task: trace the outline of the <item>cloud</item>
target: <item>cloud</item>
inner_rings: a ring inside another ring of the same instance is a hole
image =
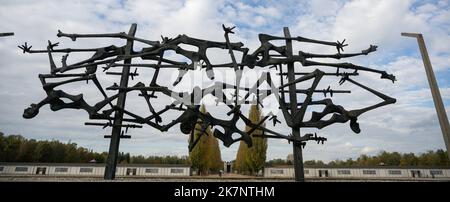
[[[361,153],[365,153],[366,154],[371,152],[375,150],[375,149],[371,147],[365,146],[361,151]]]

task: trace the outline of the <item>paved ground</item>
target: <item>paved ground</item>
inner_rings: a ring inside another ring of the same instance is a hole
[[[217,175],[201,176],[177,177],[148,177],[144,178],[140,177],[130,177],[122,178],[118,177],[113,182],[294,182],[294,179],[284,178],[266,178],[232,174],[228,174],[221,177]],[[0,182],[112,182],[103,180],[101,177],[59,177],[47,176],[43,177],[35,176],[0,176]],[[440,181],[450,181],[450,179],[425,178],[417,179],[338,179],[326,178],[328,179],[320,178],[307,178],[306,181],[313,182],[417,182]]]
[[[250,182],[280,182],[284,181],[286,182],[293,181],[293,179],[280,178],[276,179],[269,179],[261,177],[255,177],[242,175],[232,174],[228,174],[221,177],[219,175],[197,176],[175,177],[116,177],[116,182],[218,182],[216,181],[225,182],[237,182],[241,181]],[[47,182],[103,182],[107,181],[100,177],[72,177],[60,176],[56,177],[52,176],[47,176],[43,177],[37,176],[0,176],[0,182],[10,181],[23,182],[30,182],[40,181]]]

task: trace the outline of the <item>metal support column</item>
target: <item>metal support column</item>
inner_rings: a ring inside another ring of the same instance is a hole
[[[448,156],[450,160],[450,128],[448,119],[444,105],[441,96],[435,76],[425,44],[422,34],[416,33],[401,33],[402,36],[412,37],[416,38],[419,46],[425,69],[427,77],[431,91],[434,103],[437,113],[441,129],[446,147]]]
[[[117,110],[115,113],[112,131],[108,156],[106,163],[106,166],[104,175],[104,179],[109,180],[113,180],[115,177],[117,163],[119,152],[119,146],[122,127],[121,127],[123,119],[123,111]],[[120,84],[119,94],[116,106],[121,109],[124,109],[125,105],[126,95],[126,91],[125,89],[128,85],[129,76],[130,72],[130,66],[124,65],[122,70],[122,74]],[[133,39],[128,39],[125,49],[125,56],[131,55],[133,48]],[[132,25],[128,33],[129,36],[134,37],[137,28],[137,24],[132,24]],[[131,64],[131,58],[129,58],[124,60],[124,64]]]
[[[293,125],[291,126],[292,130],[292,134],[295,139],[300,139],[301,135],[300,134],[300,129],[298,125],[298,121],[293,119],[297,111],[297,101],[296,84],[292,85],[289,85],[289,93],[291,118]],[[294,142],[293,145],[293,157],[295,177],[295,181],[304,182],[304,169],[301,144]],[[292,49],[292,39],[286,39],[286,54],[289,61],[287,64],[288,83],[295,81],[295,74],[293,58]],[[291,38],[291,36],[288,27],[284,27],[283,31],[286,38]]]

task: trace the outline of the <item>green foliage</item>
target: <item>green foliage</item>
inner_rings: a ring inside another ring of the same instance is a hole
[[[374,156],[370,156],[363,154],[355,160],[351,159],[351,158],[344,161],[342,160],[336,160],[332,161],[327,164],[323,164],[323,162],[314,160],[310,161],[305,161],[304,165],[319,166],[323,165],[336,166],[378,166],[382,165],[391,166],[450,166],[450,162],[447,155],[447,152],[441,149],[434,151],[428,151],[424,153],[417,155],[413,153],[406,153],[402,154],[398,152],[391,152],[381,151],[378,155]]]
[[[290,161],[286,161],[288,160],[277,158],[279,159],[274,159],[267,161],[265,165],[269,167],[273,166],[284,165],[292,165],[294,164]],[[307,162],[311,162],[309,161],[305,161],[305,166]]]
[[[13,135],[5,136],[4,133],[0,132],[0,162],[38,162],[61,163],[87,163],[94,159],[97,163],[104,163],[109,153],[105,152],[100,153],[94,152],[82,147],[78,147],[76,143],[62,143],[56,140],[48,141],[37,141],[33,139],[27,139],[19,135]],[[128,153],[120,152],[118,159],[119,163],[131,163],[154,164],[189,164],[189,160],[187,156],[182,157],[172,156],[158,157],[160,156],[151,156],[147,157],[141,156],[132,156]]]
[[[223,162],[221,158],[221,154],[218,140],[217,139],[217,138],[212,135],[210,128],[208,128],[209,132],[210,135],[208,136],[209,154],[209,169],[214,172],[218,172],[219,170],[223,169]]]
[[[99,162],[104,162],[104,159],[102,155],[98,154],[81,147],[77,147],[77,145],[73,143],[62,143],[56,140],[48,141],[37,141],[33,139],[27,139],[19,135],[12,135],[6,136],[2,133],[0,133],[0,162],[31,162],[70,163],[86,163],[95,158]]]
[[[247,166],[245,162],[245,156],[246,156],[248,152],[248,148],[245,142],[241,141],[240,142],[239,147],[237,153],[235,162],[231,165],[233,165],[233,170],[237,171],[240,173],[244,172],[248,170],[246,166]]]
[[[210,127],[207,128],[205,134],[201,135],[201,130],[202,128],[200,124],[196,124],[194,134],[196,140],[200,135],[200,138],[197,144],[189,154],[190,163],[193,169],[197,170],[198,175],[207,175],[211,171],[216,172],[223,168],[223,162],[221,159],[221,154],[217,138],[213,136],[212,132]],[[204,105],[202,105],[200,110],[202,113],[206,113],[206,109]]]
[[[321,165],[319,166],[325,165],[323,161],[319,160],[318,161],[314,160],[307,160],[309,161],[305,161],[304,164],[304,165],[308,165],[306,166],[311,165]]]
[[[130,161],[130,163],[135,164],[188,164],[190,163],[189,160],[188,156],[184,156],[180,157],[176,156],[152,156],[146,157],[142,155],[137,155],[139,156],[131,156]]]
[[[267,143],[267,139],[259,136],[263,134],[261,130],[256,130],[249,134],[252,138],[253,145],[249,148],[245,142],[241,141],[239,147],[236,158],[236,163],[235,161],[234,169],[240,172],[247,173],[252,175],[263,169],[266,159]],[[258,124],[261,120],[261,114],[260,110],[257,105],[252,105],[249,114],[249,118],[254,124]],[[251,130],[251,128],[247,126],[246,130],[247,132]],[[266,124],[262,124],[263,127]]]

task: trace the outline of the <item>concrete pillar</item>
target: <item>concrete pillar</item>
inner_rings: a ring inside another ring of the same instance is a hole
[[[450,160],[450,128],[448,119],[442,99],[440,93],[436,79],[432,67],[422,34],[416,33],[401,33],[402,36],[412,37],[416,38],[419,46],[423,61],[427,77],[430,87],[434,103],[437,113],[441,129],[446,147],[448,156]]]

